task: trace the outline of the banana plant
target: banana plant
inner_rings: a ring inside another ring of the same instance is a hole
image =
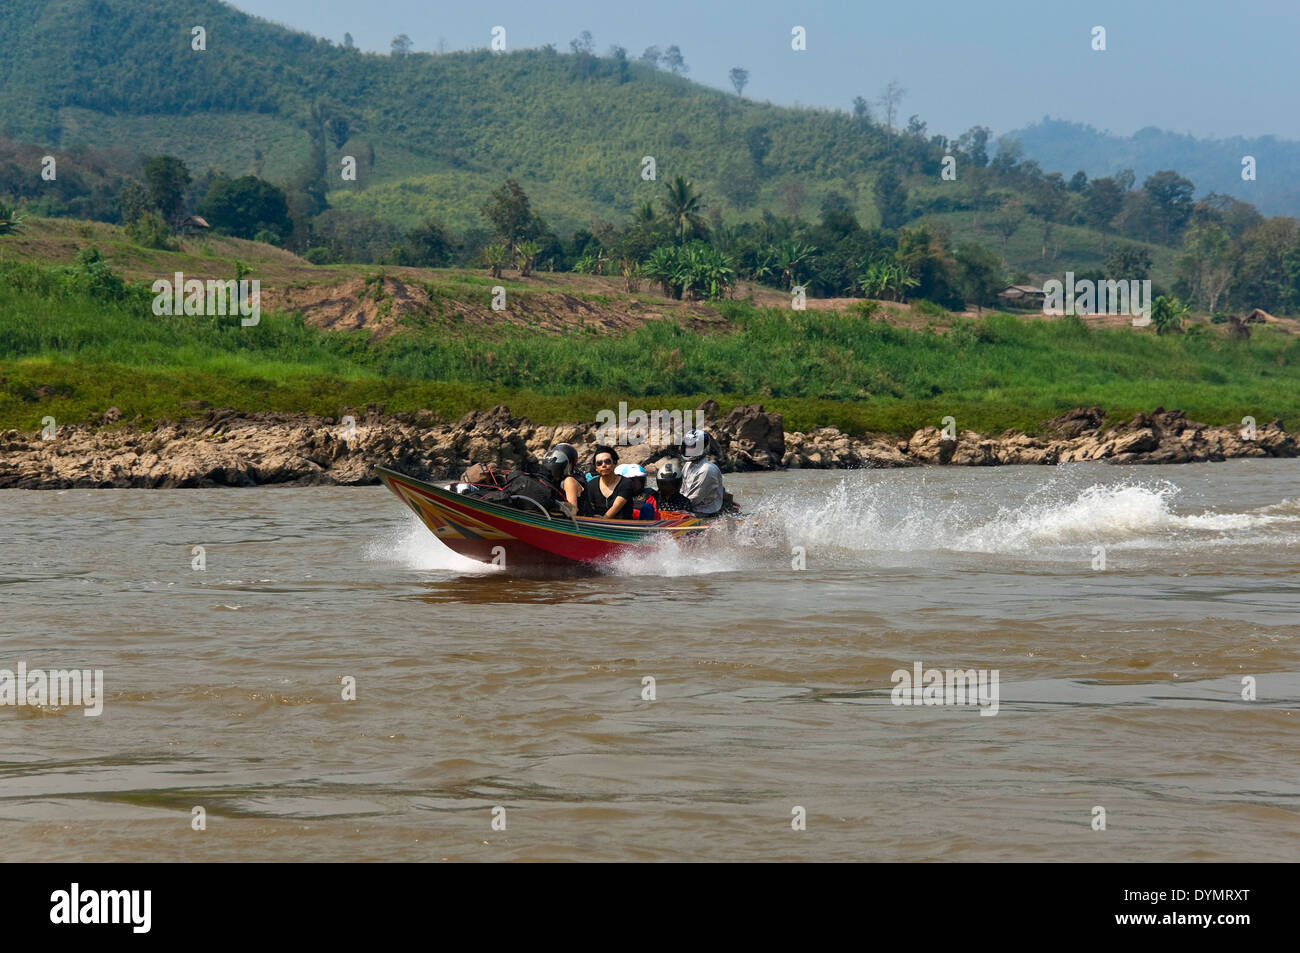
[[[795,240],[787,239],[781,243],[777,256],[777,266],[780,270],[783,285],[787,290],[800,283],[800,277],[811,265],[817,250],[814,246]]]
[[[23,226],[24,216],[18,214],[16,209],[8,207],[0,202],[0,235],[15,233],[22,230]]]
[[[490,278],[502,278],[502,270],[510,260],[510,252],[507,246],[497,244],[485,246],[482,253],[483,258],[489,269]]]

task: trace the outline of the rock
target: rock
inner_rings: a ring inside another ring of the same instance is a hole
[[[113,406],[106,410],[101,419],[101,423],[105,425],[115,423],[121,419],[122,413],[117,407]]]
[[[334,419],[307,415],[239,414],[226,407],[179,423],[162,420],[139,429],[96,429],[77,424],[61,426],[55,440],[42,440],[38,431],[0,433],[0,488],[169,487],[336,484],[365,485],[377,483],[372,464],[388,465],[421,479],[453,479],[472,461],[512,467],[525,458],[536,459],[556,442],[571,442],[587,464],[594,446],[595,422],[536,427],[501,406],[467,415],[455,425],[421,423],[421,415],[380,419],[373,404],[353,438],[346,440]],[[908,440],[877,436],[851,437],[832,427],[785,434],[781,417],[753,404],[739,408],[713,428],[722,449],[721,469],[896,467],[922,465],[982,466],[1103,460],[1116,464],[1216,461],[1236,457],[1300,457],[1300,444],[1275,420],[1259,428],[1251,441],[1233,427],[1211,427],[1191,420],[1178,410],[1140,414],[1103,434],[1098,426],[1103,416],[1097,408],[1079,409],[1047,423],[1043,439],[1012,431],[990,438],[965,430],[950,440],[932,426],[917,431]],[[651,468],[673,449],[643,445],[619,448],[621,459]]]
[[[772,469],[780,465],[786,451],[782,415],[766,413],[760,405],[746,405],[735,408],[716,428],[719,441],[724,444],[731,470],[753,470]]]
[[[1105,415],[1101,407],[1076,408],[1062,415],[1047,421],[1043,426],[1044,431],[1055,436],[1068,439],[1076,438],[1085,433],[1096,432],[1102,425]]]

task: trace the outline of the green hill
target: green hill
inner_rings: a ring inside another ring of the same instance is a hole
[[[955,255],[963,242],[978,242],[999,252],[994,280],[1046,278],[1107,267],[1182,295],[1200,310],[1300,310],[1300,240],[1293,221],[1266,222],[1246,203],[1192,203],[1193,184],[1170,172],[1152,186],[1121,174],[1094,182],[995,150],[979,126],[954,139],[928,133],[922,121],[894,130],[847,111],[782,107],[754,102],[625,57],[541,49],[385,56],[360,52],[253,17],[214,0],[10,0],[0,8],[0,133],[0,204],[19,202],[35,213],[121,220],[121,195],[146,155],[169,154],[183,158],[195,178],[186,205],[196,208],[216,176],[254,175],[284,187],[291,224],[278,238],[299,253],[320,249],[314,260],[469,265],[494,237],[480,211],[492,190],[511,177],[528,193],[544,247],[537,267],[572,268],[599,243],[614,269],[629,247],[617,233],[646,202],[662,203],[665,183],[681,175],[704,197],[701,226],[744,278],[788,285],[794,276],[771,263],[796,245],[813,250],[802,275],[814,296],[857,295],[859,273],[869,262],[905,256],[900,228],[929,224],[932,231],[913,240],[912,264],[925,279],[914,293],[956,307],[968,298]],[[446,242],[426,230],[427,247],[439,249],[419,261],[398,252],[408,231],[431,220],[441,224]],[[59,153],[60,183],[41,182],[33,157],[47,149]],[[1195,269],[1179,262],[1184,239],[1204,226],[1223,230],[1201,238]],[[1235,272],[1226,293],[1209,293],[1206,275],[1226,267]],[[1104,265],[1121,237],[1132,252]],[[344,180],[342,161],[356,159],[356,181]],[[193,49],[195,25],[204,27],[206,49]],[[655,160],[656,180],[641,176],[646,156]],[[941,176],[945,157],[953,157],[956,179]],[[650,247],[643,241],[631,258],[644,264]],[[927,266],[914,251],[927,244],[933,250]],[[80,175],[80,192],[63,180]]]

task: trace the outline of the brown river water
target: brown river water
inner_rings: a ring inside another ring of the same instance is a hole
[[[523,581],[452,555],[383,487],[0,492],[0,670],[102,669],[103,713],[89,718],[74,704],[0,706],[0,830],[7,860],[764,860],[1159,861],[1300,860],[1300,460],[1238,460],[1211,465],[796,472],[727,477],[750,522],[695,549],[666,548],[628,559],[597,578]],[[893,672],[986,669],[986,704],[892,704]]]

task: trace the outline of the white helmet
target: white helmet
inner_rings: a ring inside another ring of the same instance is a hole
[[[682,455],[688,458],[695,458],[703,456],[708,453],[708,449],[711,439],[705,430],[693,429],[685,434],[682,445]]]
[[[619,476],[629,478],[644,477],[648,474],[640,464],[621,464],[615,468],[615,474]]]

